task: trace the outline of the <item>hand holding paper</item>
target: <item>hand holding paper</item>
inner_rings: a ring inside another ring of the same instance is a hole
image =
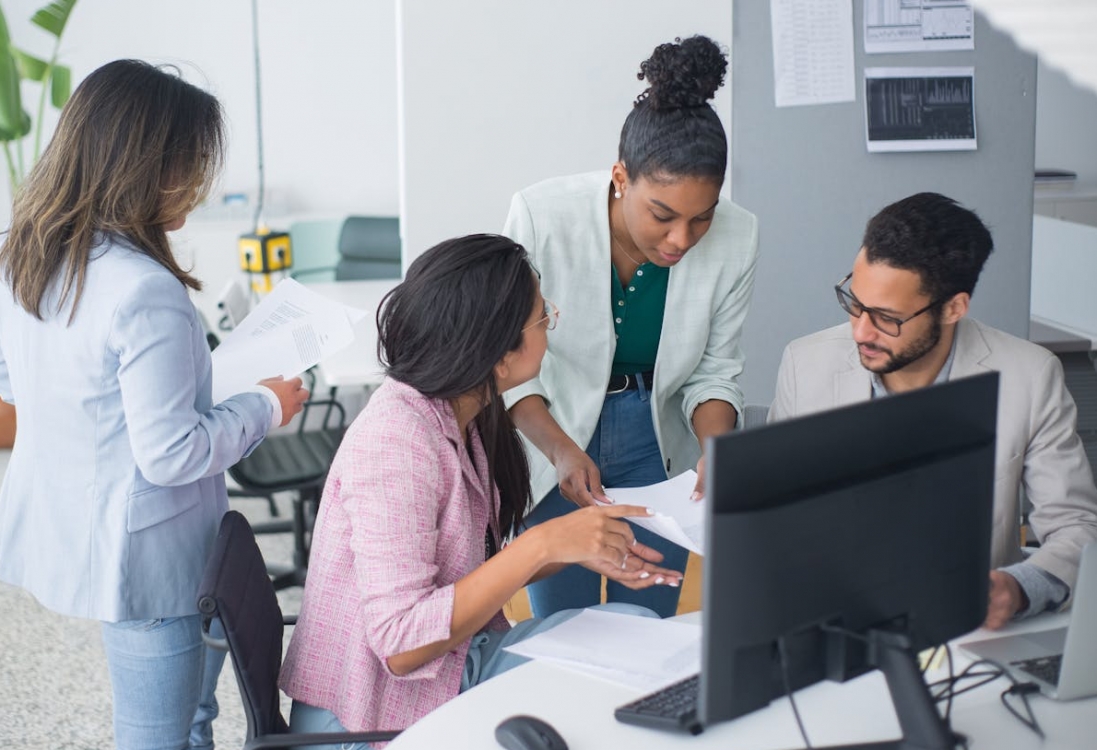
[[[627,488],[606,488],[606,493],[615,503],[645,506],[654,509],[656,514],[646,517],[630,517],[628,520],[698,554],[704,554],[704,528],[706,499],[696,500],[691,499],[697,479],[697,474],[692,469],[666,481],[645,487]]]
[[[308,289],[295,280],[285,279],[275,287],[212,353],[214,375],[213,398],[215,404],[232,395],[246,391],[262,379],[279,375],[288,378],[303,372],[327,356],[344,348],[354,342],[353,325],[365,316],[365,312],[328,299]]]

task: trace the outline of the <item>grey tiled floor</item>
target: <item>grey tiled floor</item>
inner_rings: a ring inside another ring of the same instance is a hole
[[[109,680],[97,622],[64,617],[48,611],[21,590],[0,583],[0,748],[15,748],[19,750],[97,750],[114,747],[111,725],[111,698]],[[214,723],[215,740],[219,748],[241,748],[246,726],[231,664],[227,659],[216,692],[222,711]],[[289,562],[291,545],[288,535],[261,535],[258,542],[269,560]],[[233,499],[230,504],[254,521],[269,518],[264,500]],[[301,589],[295,588],[279,593],[284,613],[296,613],[299,609]],[[280,507],[288,508],[288,498],[280,498]],[[288,702],[284,700],[283,712],[288,718]],[[292,629],[287,627],[287,642]]]

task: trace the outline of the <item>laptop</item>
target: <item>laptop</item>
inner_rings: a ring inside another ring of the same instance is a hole
[[[1007,668],[1017,680],[1036,683],[1043,694],[1058,700],[1068,700],[1097,695],[1097,577],[1097,542],[1091,542],[1083,550],[1079,573],[1074,592],[1071,618],[1067,627],[961,643],[959,647],[973,657],[994,661]]]

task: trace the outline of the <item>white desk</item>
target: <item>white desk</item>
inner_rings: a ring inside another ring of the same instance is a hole
[[[493,730],[502,719],[517,714],[529,714],[546,720],[558,730],[572,750],[603,750],[607,748],[677,748],[735,750],[775,750],[804,746],[787,699],[776,700],[769,707],[727,723],[714,726],[695,737],[625,725],[614,720],[613,709],[642,693],[542,662],[531,662],[497,677],[461,695],[414,724],[388,746],[392,750],[445,748],[479,750],[496,747]],[[1038,696],[1030,697],[1034,713],[1048,737],[1044,742],[1020,724],[1000,703],[999,694],[1008,684],[1002,679],[957,697],[952,708],[952,727],[972,738],[972,747],[999,750],[1038,748],[1042,750],[1075,750],[1094,746],[1094,733],[1097,729],[1097,699],[1060,703]],[[899,728],[883,676],[877,671],[843,684],[822,682],[796,693],[796,702],[813,746],[898,739]],[[1009,627],[1008,632],[1061,626],[1066,615],[1053,615]],[[970,661],[954,648],[958,669]],[[699,612],[679,619],[700,623]]]
[[[1092,348],[1097,348],[1097,227],[1078,224],[1042,216],[1034,216],[1033,226],[1031,297],[1030,315],[1034,320],[1090,341]]]
[[[306,284],[309,289],[325,297],[366,311],[367,315],[355,328],[355,340],[352,345],[320,362],[319,369],[322,380],[330,387],[359,386],[378,386],[382,379],[382,369],[377,357],[378,333],[376,323],[376,312],[384,295],[401,282],[397,279],[377,280],[322,282]]]

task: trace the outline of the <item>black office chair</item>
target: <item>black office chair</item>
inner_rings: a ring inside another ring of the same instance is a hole
[[[745,404],[740,420],[741,429],[748,429],[765,425],[767,421],[769,409],[769,405]]]
[[[400,731],[388,731],[309,734],[291,733],[280,709],[280,693],[277,682],[281,667],[283,635],[285,622],[253,532],[244,516],[233,510],[224,516],[199,589],[198,604],[203,623],[203,639],[211,647],[229,651],[248,723],[244,750],[264,748],[285,748],[323,744],[387,742],[395,738]],[[224,635],[218,638],[212,631],[213,619],[219,619]]]
[[[296,430],[286,433],[269,435],[253,451],[228,470],[229,475],[240,488],[230,490],[230,496],[245,497],[266,497],[273,506],[275,493],[292,490],[292,520],[278,521],[255,525],[256,533],[292,532],[294,548],[292,565],[286,567],[270,566],[274,587],[278,589],[304,584],[307,571],[312,528],[327,474],[346,429],[344,408],[336,399],[311,399],[304,404]],[[320,426],[313,428],[308,427],[318,416]]]
[[[339,234],[338,247],[339,258],[335,266],[319,268],[295,270],[291,275],[297,279],[320,273],[334,274],[335,281],[371,279],[396,279],[401,277],[401,243],[399,229],[399,219],[395,217],[349,216],[343,223]]]

